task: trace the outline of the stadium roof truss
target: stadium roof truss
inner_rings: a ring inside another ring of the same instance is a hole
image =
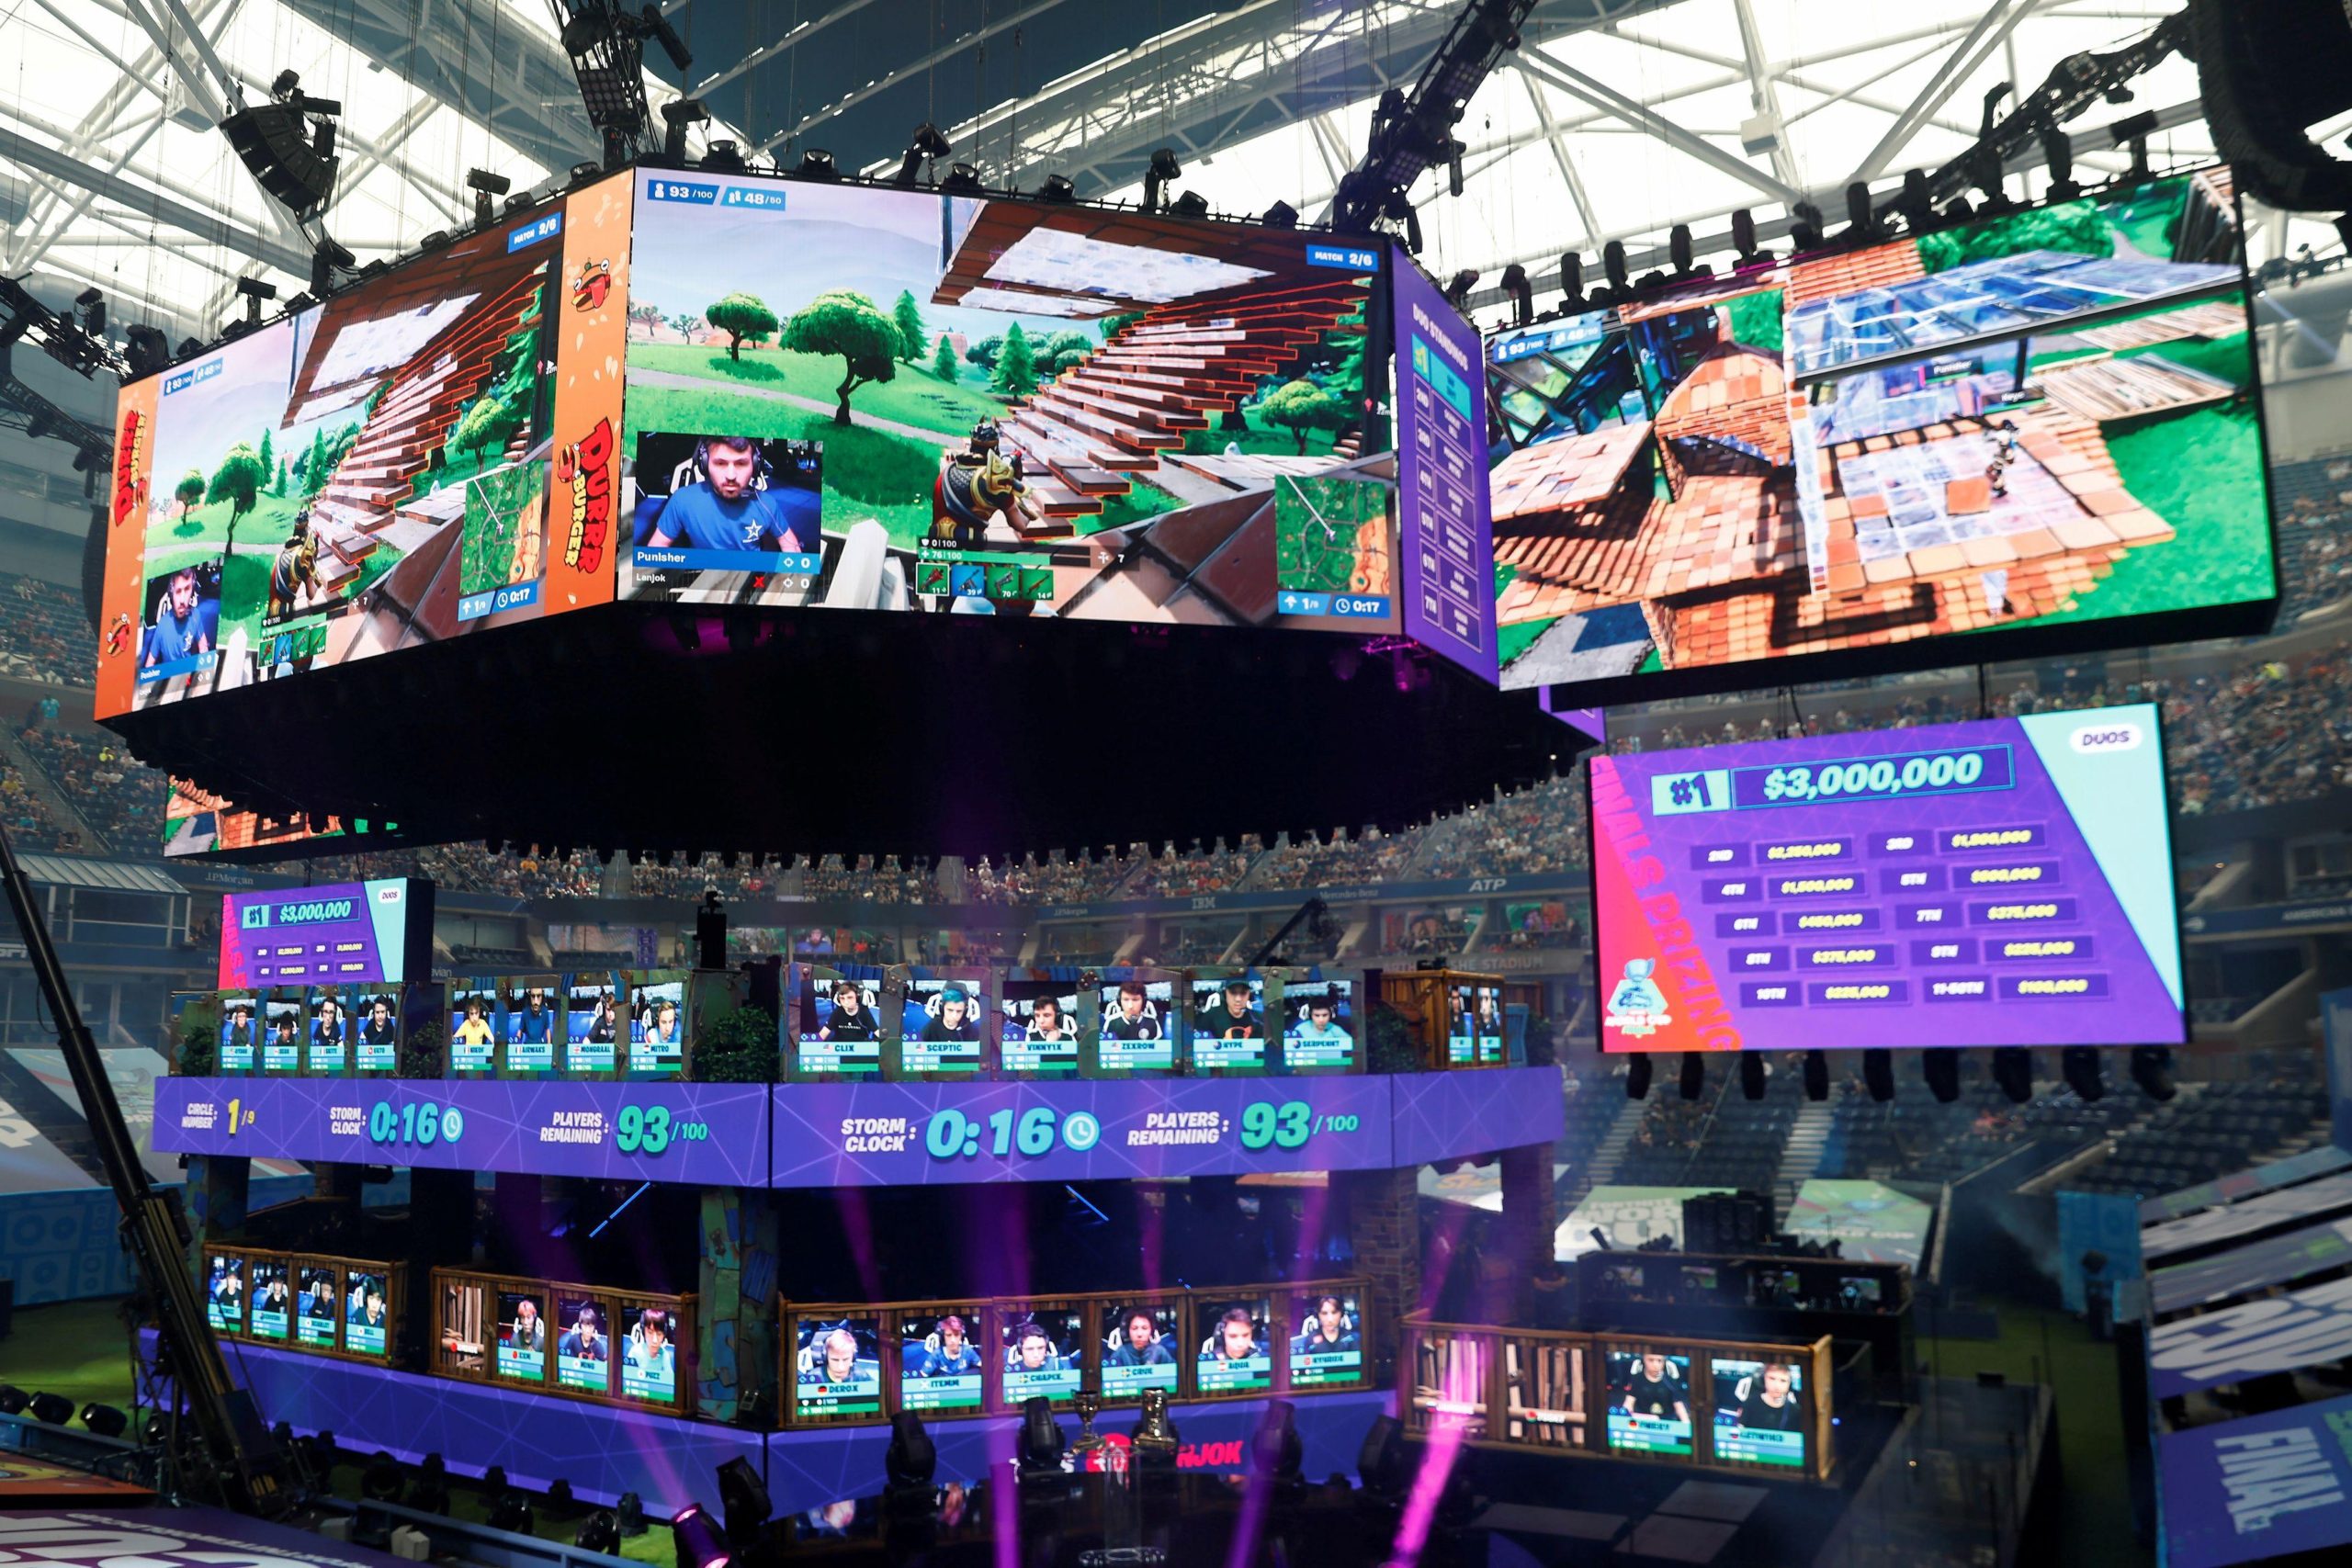
[[[106,288],[121,321],[144,318],[209,336],[232,306],[237,276],[267,272],[289,293],[307,280],[309,242],[243,171],[214,127],[233,90],[257,99],[279,67],[299,69],[306,91],[344,99],[343,172],[324,227],[365,261],[468,220],[467,167],[493,168],[525,189],[597,155],[546,0],[27,0],[0,37],[0,69],[24,90],[0,95],[0,266]],[[1476,268],[1489,286],[1515,261],[1548,285],[1565,251],[1581,251],[1594,275],[1606,241],[1625,241],[1637,273],[1654,264],[1673,224],[1692,223],[1704,251],[1732,208],[1750,207],[1769,243],[1808,195],[1838,223],[1846,183],[1860,177],[1886,189],[1907,166],[1935,167],[1972,142],[1984,91],[2005,79],[2030,92],[2063,57],[2140,36],[2178,7],[2177,0],[1917,0],[1897,8],[1859,0],[1544,0],[1462,119],[1464,195],[1447,196],[1442,168],[1415,187],[1432,274]],[[1134,197],[1154,149],[1175,149],[1189,186],[1224,211],[1256,214],[1280,200],[1318,216],[1363,146],[1373,105],[1385,88],[1411,85],[1464,0],[1243,0],[1172,26],[944,128],[991,184],[1029,188],[1059,172],[1085,195]],[[711,123],[771,159],[904,106],[907,124],[923,118],[923,84],[1034,29],[1052,29],[1065,0],[933,0],[934,12],[965,17],[871,57],[886,0],[807,0],[782,30],[690,79],[697,96],[787,68],[803,45],[860,48],[863,82],[814,104],[770,94],[787,107],[748,135]],[[2073,125],[2078,178],[2095,180],[2126,166],[2104,127],[2147,107],[2158,111],[2157,155],[2178,163],[2211,155],[2192,65],[2175,56],[2138,81],[2131,107],[2099,107]],[[2324,224],[2256,223],[2256,260],[2335,238]],[[744,0],[665,0],[681,27],[695,9]],[[861,149],[871,172],[896,167],[896,148]],[[2038,192],[2038,150],[2011,166]],[[1136,6],[1137,28],[1159,27],[1168,12]],[[682,88],[650,81],[657,103]]]

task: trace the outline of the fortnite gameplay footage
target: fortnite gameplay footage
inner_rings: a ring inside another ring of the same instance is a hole
[[[1948,663],[1996,658],[1996,644],[1917,648],[1936,640],[2238,607],[2231,630],[2277,595],[2239,221],[2227,170],[2211,169],[1853,250],[1797,259],[1493,339],[1487,354],[1492,402],[1505,434],[1490,477],[1503,685],[1572,687],[1613,698],[1739,685],[1758,660],[1856,653]],[[2114,627],[2117,643],[2154,640],[2157,626]]]
[[[627,358],[624,598],[708,604],[750,603],[1213,626],[1292,625],[1371,634],[1397,627],[1391,458],[1365,455],[1363,358],[1385,258],[1378,248],[1332,246],[1307,235],[1078,208],[705,173],[639,172]]]

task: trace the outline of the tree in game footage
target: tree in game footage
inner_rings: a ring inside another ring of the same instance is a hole
[[[782,346],[790,351],[842,357],[848,372],[835,389],[838,401],[832,423],[842,427],[852,424],[850,395],[861,386],[895,379],[901,352],[908,346],[899,322],[882,312],[867,296],[851,289],[834,289],[820,294],[784,326]]]

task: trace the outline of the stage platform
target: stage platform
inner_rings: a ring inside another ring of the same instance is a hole
[[[155,1079],[155,1148],[164,1152],[774,1189],[1116,1179],[1386,1168],[1549,1142],[1563,1133],[1564,1106],[1555,1067],[1516,1067],[1426,1073],[1207,1078],[753,1085],[712,1083],[167,1077]]]
[[[266,1423],[288,1422],[298,1435],[331,1430],[340,1449],[368,1454],[381,1450],[410,1464],[437,1451],[452,1472],[477,1478],[491,1464],[502,1464],[515,1485],[537,1492],[560,1478],[582,1498],[611,1506],[626,1492],[638,1492],[650,1515],[674,1511],[693,1500],[717,1505],[716,1470],[739,1456],[761,1468],[778,1513],[795,1512],[872,1492],[880,1484],[889,1428],[875,1426],[763,1432],[376,1367],[332,1358],[227,1341],[223,1346],[233,1379],[250,1391]],[[1352,1472],[1363,1434],[1394,1403],[1387,1390],[1298,1396],[1293,1400],[1310,1477]],[[1179,1468],[1222,1472],[1246,1469],[1245,1446],[1267,1404],[1264,1400],[1193,1403],[1170,1407],[1182,1439]],[[1019,1417],[1006,1416],[931,1423],[941,1480],[977,1483],[994,1463],[1013,1456]],[[1125,1432],[1136,1418],[1131,1409],[1104,1411],[1097,1429]],[[142,1331],[142,1353],[153,1358],[153,1331]],[[1074,1438],[1078,1418],[1065,1414],[1061,1425]]]

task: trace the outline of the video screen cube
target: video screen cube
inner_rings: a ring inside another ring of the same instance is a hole
[[[1740,274],[1490,340],[1486,370],[1506,440],[1490,474],[1503,685],[1564,687],[1577,701],[1617,701],[1845,673],[1865,654],[1875,671],[2261,628],[2278,594],[2239,220],[2227,170],[2212,169]]]

